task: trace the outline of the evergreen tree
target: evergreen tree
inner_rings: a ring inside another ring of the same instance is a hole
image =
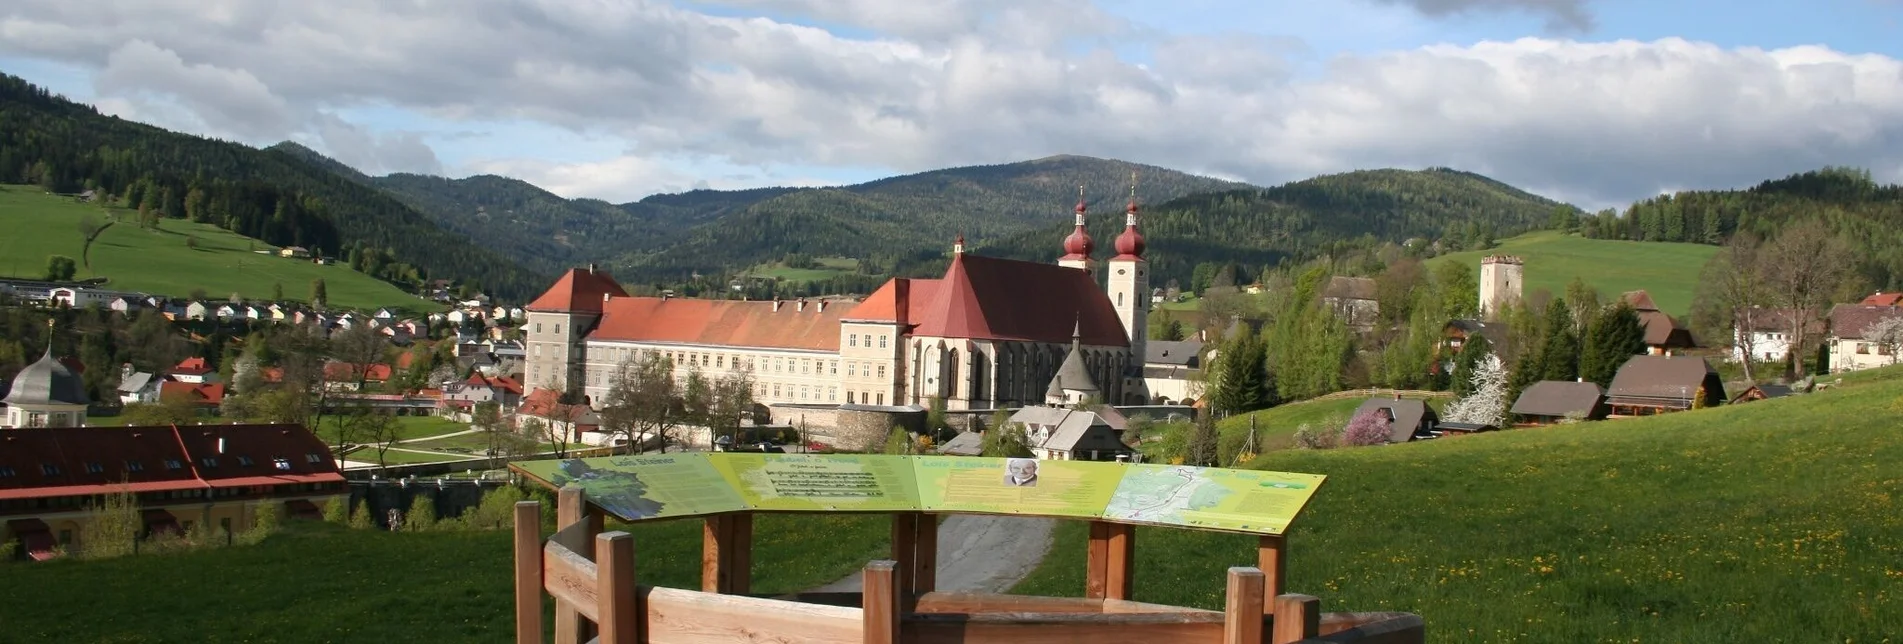
[[[1199,415],[1190,434],[1185,451],[1184,464],[1202,467],[1208,467],[1217,465],[1219,438],[1213,414],[1204,413]]]
[[[328,301],[326,285],[324,279],[318,278],[311,282],[311,291],[310,296],[312,305],[321,308]]]
[[[1484,357],[1493,353],[1490,341],[1477,333],[1469,336],[1456,356],[1450,375],[1450,388],[1457,398],[1471,395],[1473,391],[1473,374],[1476,367]]]
[[[1604,310],[1596,319],[1588,334],[1579,368],[1580,377],[1607,387],[1620,367],[1633,356],[1645,352],[1643,327],[1636,313],[1629,304],[1623,302]]]
[[[1579,341],[1573,330],[1571,309],[1563,298],[1556,298],[1547,306],[1542,354],[1542,373],[1538,375],[1540,380],[1570,381],[1578,377],[1579,365]]]

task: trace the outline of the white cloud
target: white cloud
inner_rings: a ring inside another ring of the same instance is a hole
[[[1153,33],[1075,1],[1046,5],[983,0],[924,2],[912,13],[872,0],[724,0],[728,8],[760,9],[851,29],[852,37],[771,19],[723,17],[647,1],[476,0],[449,8],[433,2],[102,1],[82,11],[65,0],[16,0],[0,10],[0,52],[93,66],[101,102],[144,115],[156,96],[194,117],[203,129],[262,143],[297,136],[365,150],[351,163],[406,170],[435,163],[421,137],[378,131],[367,148],[343,131],[323,140],[328,112],[365,105],[403,109],[453,123],[529,120],[624,144],[625,158],[576,163],[559,149],[495,151],[469,169],[510,173],[565,193],[621,198],[696,185],[744,187],[749,180],[704,176],[694,168],[717,165],[797,173],[824,167],[879,167],[898,172],[1071,153],[1113,157],[1270,183],[1356,168],[1452,165],[1594,207],[1647,196],[1666,186],[1735,186],[1827,164],[1867,166],[1882,176],[1903,163],[1903,62],[1818,48],[1730,49],[1675,39],[1592,43],[1538,38],[1337,57],[1319,75],[1290,73],[1291,42],[1251,36],[1191,39]],[[1407,0],[1421,13],[1535,9],[1562,21],[1581,4],[1562,0]],[[1094,44],[1119,37],[1149,53],[1146,65],[1134,63]]]

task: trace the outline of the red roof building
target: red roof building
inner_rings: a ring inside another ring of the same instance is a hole
[[[215,408],[221,405],[225,394],[225,385],[221,383],[192,383],[176,381],[165,381],[160,383],[159,398],[162,402],[181,400],[200,407]]]
[[[1148,399],[1126,319],[1142,319],[1149,304],[1142,260],[1146,245],[1137,227],[1134,199],[1112,263],[1127,270],[1108,270],[1110,292],[1145,294],[1115,303],[1090,269],[1095,244],[1084,231],[1086,213],[1080,200],[1075,231],[1061,243],[1063,254],[1055,264],[986,257],[966,252],[962,236],[956,241],[946,273],[936,279],[894,278],[860,301],[834,299],[759,301],[629,296],[610,276],[596,269],[571,269],[528,307],[524,389],[577,392],[596,402],[604,399],[622,363],[653,353],[672,360],[679,378],[696,369],[711,378],[739,370],[751,371],[757,400],[768,405],[926,405],[942,397],[950,410],[1038,403],[1069,353],[1075,332],[1080,361],[1107,399],[1121,403]],[[522,405],[531,407],[537,394],[531,392]]]
[[[136,494],[147,534],[162,531],[190,532],[196,523],[236,532],[249,528],[263,504],[277,504],[284,515],[309,516],[331,498],[345,494],[344,480],[328,447],[301,425],[203,425],[104,428],[100,427],[19,429],[0,432],[0,519],[6,527],[0,541],[19,543],[25,557],[48,559],[61,550],[84,549],[90,528],[91,510],[102,495],[125,491]]]
[[[1863,306],[1895,307],[1903,306],[1903,292],[1889,293],[1879,291],[1874,294],[1863,299],[1859,304]]]

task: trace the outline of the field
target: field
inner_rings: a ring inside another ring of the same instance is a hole
[[[414,311],[432,311],[440,307],[338,264],[320,266],[308,261],[256,254],[253,249],[273,249],[268,245],[210,225],[163,219],[157,232],[139,228],[135,211],[78,202],[72,198],[50,195],[33,186],[0,185],[0,229],[8,232],[0,241],[0,275],[35,278],[43,276],[49,255],[66,255],[80,263],[76,278],[107,277],[105,288],[184,297],[201,288],[209,298],[222,300],[235,293],[250,299],[272,299],[274,286],[281,285],[286,300],[306,301],[314,279],[324,279],[331,306],[351,309],[402,308]],[[96,240],[91,249],[91,271],[82,262],[83,239],[77,225],[86,214],[105,220],[110,214],[119,220]],[[187,238],[195,239],[196,248],[187,247]]]
[[[345,530],[332,525],[300,523],[295,530],[254,547],[129,557],[96,562],[60,561],[29,565],[0,564],[0,605],[35,608],[9,611],[0,641],[156,643],[239,642],[272,643],[409,641],[498,643],[512,641],[510,533],[504,532],[393,533]],[[763,515],[756,518],[754,585],[759,592],[787,592],[815,587],[853,572],[888,548],[889,521],[882,516]],[[696,520],[609,527],[634,533],[642,583],[698,589],[702,524]]]
[[[828,280],[836,276],[852,274],[858,269],[858,260],[850,258],[826,257],[816,259],[817,268],[790,268],[779,262],[760,265],[751,269],[750,274],[756,278],[775,279],[791,282],[803,282]]]
[[[1903,486],[1903,439],[1894,422],[1903,409],[1903,368],[1846,377],[1845,386],[1804,396],[1649,418],[1506,432],[1392,447],[1268,453],[1253,467],[1327,474],[1330,478],[1290,533],[1289,590],[1323,597],[1325,610],[1405,610],[1423,615],[1438,641],[1656,642],[1891,641],[1903,626]],[[1136,599],[1220,609],[1224,568],[1254,562],[1252,538],[1173,530],[1139,529]],[[1061,527],[1052,556],[1014,592],[1075,596],[1082,591],[1084,529],[1080,523]]]
[[[1699,274],[1706,262],[1717,253],[1718,247],[1697,244],[1596,240],[1550,231],[1540,231],[1500,241],[1499,247],[1485,251],[1453,253],[1430,260],[1430,264],[1452,261],[1462,262],[1472,267],[1477,275],[1482,257],[1495,254],[1514,255],[1525,258],[1525,292],[1529,294],[1541,288],[1562,297],[1568,284],[1577,276],[1598,290],[1603,298],[1632,290],[1645,289],[1663,311],[1680,316],[1689,312]]]

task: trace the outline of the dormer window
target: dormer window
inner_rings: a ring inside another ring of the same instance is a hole
[[[250,467],[256,463],[250,457],[241,455],[237,457],[238,462],[241,467]]]
[[[201,459],[201,464],[206,468],[216,468],[218,465],[218,459],[215,457],[205,457]]]
[[[9,466],[0,466],[0,478],[9,478],[14,477],[17,473],[13,467]]]
[[[104,468],[100,463],[94,462],[87,462],[84,467],[89,474],[98,474],[103,473]]]
[[[44,476],[58,476],[61,472],[61,468],[55,464],[42,464],[42,471]]]
[[[128,472],[143,472],[144,470],[142,463],[138,461],[126,461],[125,466]]]
[[[167,468],[173,470],[182,469],[183,465],[181,461],[177,459],[165,459],[165,464]]]
[[[313,453],[309,453],[307,456],[307,463],[312,464],[318,464],[322,462],[321,457],[317,454]]]
[[[278,458],[273,460],[274,469],[281,471],[290,471],[292,468],[290,461],[288,459]]]

